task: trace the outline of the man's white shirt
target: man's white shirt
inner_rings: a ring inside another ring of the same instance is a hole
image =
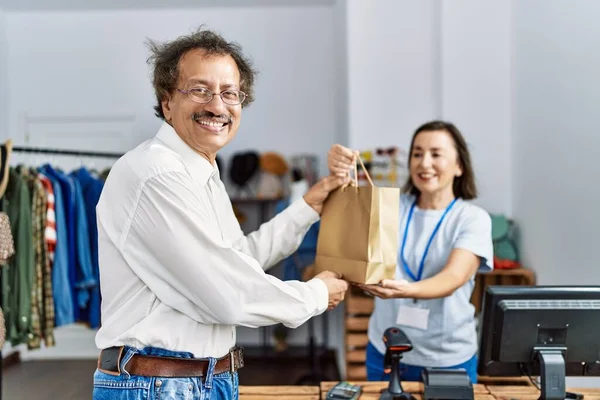
[[[240,227],[217,168],[190,148],[168,123],[163,123],[157,135],[126,154],[112,167],[97,207],[102,323],[96,337],[97,348],[126,345],[138,348],[149,346],[193,353],[194,357],[222,357],[236,344],[235,326],[256,327],[270,325],[280,322],[289,327],[296,327],[326,310],[328,301],[327,287],[321,279],[313,279],[308,282],[282,281],[263,271],[290,255],[297,249],[310,226],[319,219],[319,215],[301,198],[246,237]]]

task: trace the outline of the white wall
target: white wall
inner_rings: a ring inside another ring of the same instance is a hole
[[[513,156],[515,166],[513,175],[515,216],[521,221],[525,262],[539,271],[540,284],[565,284],[600,283],[597,249],[600,236],[598,232],[600,195],[598,153],[600,142],[598,117],[600,110],[600,84],[597,77],[600,66],[600,54],[597,50],[600,42],[600,27],[595,21],[600,12],[600,2],[592,0],[580,0],[567,4],[559,0],[514,2],[516,52],[514,105],[515,113]]]
[[[450,2],[431,0],[412,2],[392,0],[348,0],[349,144],[356,148],[397,145],[407,150],[413,133],[420,124],[432,119],[440,118],[454,122],[463,133],[471,149],[480,195],[475,202],[491,212],[511,214],[510,149],[510,8],[508,2],[482,2],[475,0],[461,0]]]
[[[8,122],[7,118],[8,114],[8,87],[7,56],[7,50],[5,13],[0,8],[0,141],[4,142],[4,139],[8,136],[7,133]]]
[[[360,149],[396,145],[407,148],[413,131],[421,123],[438,116],[436,78],[437,37],[434,16],[438,1],[430,0],[414,2],[391,0],[348,0],[348,40],[349,142],[352,147]]]
[[[454,122],[465,136],[471,151],[480,196],[474,203],[480,204],[490,212],[512,214],[511,155],[510,71],[511,39],[510,1],[453,0],[452,2],[441,2],[440,24],[441,44],[441,114],[443,118]]]
[[[153,114],[154,98],[145,61],[149,54],[144,42],[146,38],[165,40],[187,33],[202,23],[221,32],[228,38],[239,41],[247,53],[251,55],[260,71],[256,88],[256,101],[244,111],[243,121],[237,137],[223,153],[225,157],[239,149],[276,150],[286,155],[299,152],[317,152],[323,157],[337,134],[335,92],[336,82],[332,6],[309,7],[237,8],[218,9],[70,12],[14,12],[7,15],[7,38],[10,44],[8,66],[11,82],[9,94],[10,109],[9,132],[17,143],[45,144],[49,141],[58,146],[124,151],[154,134],[160,122]]]
[[[335,116],[337,127],[337,133],[334,142],[348,146],[350,141],[349,114],[349,53],[349,36],[348,11],[347,0],[336,0],[333,7],[333,15],[334,43],[335,51],[334,55],[335,61],[335,69],[336,111]]]
[[[540,284],[559,285],[599,285],[600,271],[598,267],[598,251],[600,213],[599,209],[600,199],[598,152],[600,141],[598,118],[600,107],[600,84],[597,77],[600,66],[600,54],[597,50],[600,42],[600,27],[597,23],[597,17],[600,13],[600,2],[592,0],[579,0],[569,3],[558,0],[514,1],[515,62],[514,89],[513,163],[513,195],[514,213],[521,226],[525,264],[535,269]],[[571,385],[599,387],[600,379],[569,379]]]
[[[135,9],[163,9],[213,7],[223,8],[238,7],[247,7],[250,3],[246,0],[172,0],[168,2],[161,0],[146,0],[142,2],[138,0],[88,0],[84,2],[77,0],[0,0],[0,5],[7,11],[68,11],[91,10],[112,10]],[[251,0],[251,6],[270,7],[303,6],[311,6],[332,5],[335,0]]]

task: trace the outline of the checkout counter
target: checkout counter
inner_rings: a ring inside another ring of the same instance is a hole
[[[442,393],[444,398],[484,400],[502,399],[509,400],[527,400],[577,398],[573,394],[582,395],[585,400],[600,400],[600,389],[566,388],[566,376],[600,377],[600,344],[597,333],[600,328],[600,286],[543,286],[521,285],[485,285],[481,299],[481,307],[479,355],[478,374],[491,380],[478,379],[479,383],[471,387],[466,372],[455,374],[433,369],[423,376],[429,384],[425,385],[419,382],[404,382],[398,387],[401,376],[395,367],[399,365],[403,353],[412,349],[412,343],[400,328],[392,326],[385,331],[383,339],[387,348],[385,369],[391,369],[392,385],[387,382],[367,382],[356,375],[366,376],[364,349],[368,342],[367,332],[368,320],[373,308],[372,300],[361,293],[348,292],[346,304],[346,347],[347,362],[346,375],[349,382],[362,388],[361,400],[379,400],[382,393],[390,386],[390,391],[397,393],[402,390],[411,394],[417,399],[422,399],[426,387],[428,397],[433,398]],[[278,396],[278,400],[325,399],[329,390],[339,382],[323,382],[309,393],[277,393],[277,389],[267,388],[262,393],[263,400]],[[525,373],[540,377],[540,389],[529,382],[512,382],[498,383],[497,379],[521,379]],[[244,391],[240,390],[240,399],[248,399],[253,397],[245,397]]]
[[[337,382],[322,382],[320,386],[240,386],[240,400],[312,400],[326,399],[326,394]],[[474,389],[474,400],[537,400],[541,394],[535,386],[522,384],[518,385],[497,385],[475,384]],[[389,382],[350,382],[362,386],[362,394],[358,400],[378,400],[381,392],[388,387]],[[423,384],[419,382],[402,382],[404,390],[414,395],[416,399],[422,399]],[[600,389],[568,388],[569,391],[585,395],[583,400],[600,400]]]

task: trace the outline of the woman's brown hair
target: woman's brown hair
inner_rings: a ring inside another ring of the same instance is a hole
[[[412,157],[414,142],[418,134],[422,132],[435,131],[445,131],[451,136],[455,144],[458,156],[458,162],[462,170],[462,176],[454,178],[453,189],[455,197],[470,200],[477,198],[477,191],[471,159],[467,144],[461,132],[451,123],[437,120],[425,123],[416,130],[411,140],[409,158]],[[409,176],[405,184],[402,189],[404,193],[409,193],[418,197],[420,192],[413,183],[409,172]],[[409,171],[410,169],[410,161],[409,163]]]

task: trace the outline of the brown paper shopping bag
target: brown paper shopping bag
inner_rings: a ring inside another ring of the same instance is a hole
[[[400,188],[375,187],[362,162],[359,158],[360,163],[371,186],[358,186],[356,178],[356,164],[353,182],[338,189],[330,194],[322,210],[315,262],[316,272],[328,270],[341,274],[343,279],[351,282],[371,284],[376,284],[385,279],[394,279],[398,254],[399,236]]]

